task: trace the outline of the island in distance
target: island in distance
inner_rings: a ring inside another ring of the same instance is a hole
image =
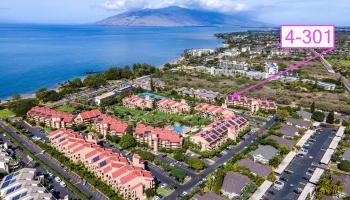
[[[170,27],[193,26],[227,26],[250,27],[264,27],[268,26],[267,24],[249,19],[248,17],[236,15],[230,15],[216,12],[201,10],[197,10],[185,8],[175,6],[157,9],[144,9],[135,11],[131,11],[123,13],[107,18],[96,23],[97,25],[114,26],[155,26]]]

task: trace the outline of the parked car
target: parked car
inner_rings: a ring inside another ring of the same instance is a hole
[[[66,187],[66,183],[62,181],[61,180],[60,184],[62,187]]]
[[[284,187],[284,183],[285,182],[277,181],[275,182],[273,187],[277,190],[279,191],[280,190]]]
[[[56,176],[54,180],[57,182],[60,182],[61,181],[60,177],[57,176],[57,178]]]
[[[281,177],[280,180],[286,182],[288,182],[288,178],[284,177]]]
[[[303,190],[303,189],[299,187],[293,190],[293,192],[295,192],[297,194],[301,194]]]
[[[301,148],[298,153],[298,154],[303,155],[307,155],[308,154],[308,150],[304,148]]]

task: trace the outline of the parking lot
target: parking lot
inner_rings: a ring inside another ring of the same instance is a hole
[[[293,159],[291,163],[287,168],[281,175],[279,181],[270,188],[266,194],[266,199],[281,200],[286,200],[297,199],[303,189],[310,178],[314,170],[313,164],[318,164],[332,140],[334,136],[333,128],[319,128],[303,147],[304,151],[299,154]]]

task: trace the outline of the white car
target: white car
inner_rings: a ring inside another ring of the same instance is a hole
[[[183,197],[188,195],[188,194],[185,190],[182,194]]]
[[[56,176],[54,180],[57,182],[60,182],[61,181],[60,177],[57,176],[57,178]]]
[[[66,186],[65,182],[61,181],[60,184],[62,187],[66,187]]]
[[[274,185],[273,184],[273,188],[275,188],[277,190],[282,190],[282,189],[284,186],[284,182],[280,181],[276,181]]]
[[[274,190],[275,189],[279,191],[280,190],[284,187],[284,182],[280,181],[276,181],[274,184],[273,188],[274,186]]]
[[[303,148],[301,148],[298,153],[298,154],[303,155],[307,155],[308,154],[308,150]]]

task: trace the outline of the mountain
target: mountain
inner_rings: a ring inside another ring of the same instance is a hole
[[[200,10],[196,10],[185,8],[173,6],[159,9],[147,9],[132,11],[127,12],[107,18],[96,23],[97,25],[116,26],[162,26],[166,27],[187,26],[251,26],[255,27],[262,26],[266,26],[266,24],[248,19],[248,18],[236,15],[229,15],[216,12]]]

